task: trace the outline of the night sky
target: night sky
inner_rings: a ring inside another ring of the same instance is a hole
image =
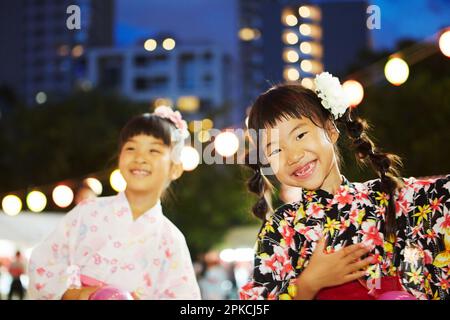
[[[232,47],[236,45],[237,23],[237,17],[231,13],[235,5],[234,1],[224,0],[116,0],[116,43],[120,46],[126,46],[134,43],[139,39],[155,35],[160,32],[169,32],[177,38],[187,41],[205,41],[210,40],[217,41],[225,47]],[[450,25],[450,0],[371,0],[370,4],[378,5],[381,10],[381,29],[371,31],[374,46],[376,50],[393,48],[398,40],[404,38],[411,38],[419,40],[427,38],[443,27]],[[322,0],[316,2],[327,2]]]
[[[142,36],[154,35],[159,32],[171,32],[176,38],[181,38],[186,41],[206,41],[211,39],[218,42],[229,44],[236,41],[238,20],[236,16],[233,12],[237,10],[234,6],[234,1],[222,0],[117,0],[117,5],[116,18],[117,22],[116,37],[118,45],[121,45],[133,43]]]
[[[388,48],[392,48],[400,38],[412,38],[417,40],[421,40],[430,37],[442,28],[450,25],[450,0],[413,0],[409,1],[403,0],[375,0],[370,3],[377,5],[381,8],[381,30],[376,30],[372,32],[375,49]]]

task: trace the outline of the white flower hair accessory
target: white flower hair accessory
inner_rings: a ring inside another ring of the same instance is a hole
[[[327,72],[323,72],[315,76],[315,90],[318,96],[321,100],[322,105],[331,112],[335,120],[341,117],[346,111],[350,105],[343,89],[338,78]]]
[[[183,120],[181,115],[179,111],[173,111],[172,108],[165,106],[161,106],[156,108],[153,114],[162,118],[169,119],[174,125],[176,127],[171,129],[171,140],[174,144],[172,150],[172,160],[177,163],[181,163],[181,156],[182,150],[184,146],[184,142],[190,135],[187,129],[187,124],[185,120]]]

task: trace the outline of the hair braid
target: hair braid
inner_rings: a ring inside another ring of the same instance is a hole
[[[357,160],[363,163],[369,163],[380,178],[381,186],[381,190],[388,194],[389,198],[386,210],[386,216],[385,233],[390,237],[395,236],[396,230],[395,200],[394,198],[396,190],[402,186],[402,182],[398,175],[398,168],[401,167],[401,159],[396,155],[379,151],[373,142],[368,136],[366,132],[369,127],[366,121],[359,118],[351,119],[349,110],[346,115],[342,118],[348,135],[352,141],[352,145],[355,150]]]
[[[269,211],[271,207],[268,201],[267,196],[267,192],[272,189],[271,185],[261,172],[261,166],[258,164],[251,164],[249,160],[249,154],[247,153],[245,162],[247,166],[253,170],[253,175],[248,179],[247,183],[247,187],[249,191],[255,194],[259,197],[258,201],[253,205],[252,210],[253,214],[258,218],[262,220],[265,220],[267,212]]]

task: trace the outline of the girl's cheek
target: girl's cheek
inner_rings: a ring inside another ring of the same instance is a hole
[[[331,137],[329,137],[325,130],[322,129],[319,134],[316,135],[316,138],[317,140],[320,144],[321,145],[333,144],[331,140]]]
[[[129,161],[127,155],[122,153],[119,156],[119,167],[121,164],[125,164]]]
[[[280,173],[280,158],[278,157],[272,157],[275,158],[271,160],[270,163],[271,168],[274,174],[277,175]]]
[[[168,152],[162,155],[160,153],[157,158],[159,158],[166,162],[171,163],[172,163],[172,152]]]
[[[118,160],[118,164],[120,168],[121,164],[122,166],[124,162],[124,158],[122,154],[120,154]]]

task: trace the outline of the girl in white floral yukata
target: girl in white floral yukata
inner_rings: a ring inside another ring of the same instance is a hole
[[[112,286],[122,291],[129,292],[134,299],[200,299],[200,293],[193,268],[190,254],[183,235],[163,214],[160,199],[170,182],[180,177],[183,171],[180,157],[184,141],[189,135],[186,125],[180,114],[167,107],[158,107],[153,114],[145,114],[132,118],[121,131],[119,141],[119,169],[127,184],[125,191],[112,196],[86,200],[78,205],[66,215],[55,231],[33,250],[29,266],[29,295],[31,299],[50,299],[87,300],[96,291],[104,285]]]
[[[252,210],[263,222],[257,241],[253,278],[240,291],[241,299],[381,299],[394,293],[412,299],[450,299],[450,176],[425,180],[398,177],[396,168],[400,163],[396,155],[380,152],[366,134],[367,124],[362,120],[352,116],[342,87],[337,78],[325,72],[315,77],[316,92],[294,84],[276,86],[259,96],[250,110],[248,125],[250,137],[260,157],[253,161],[249,156],[246,163],[255,171],[248,183],[249,190],[261,197]],[[356,152],[357,159],[371,166],[380,178],[361,183],[349,182],[340,172],[337,142],[341,132],[346,133]],[[277,180],[284,185],[301,188],[298,202],[284,205],[272,212],[269,201],[271,186],[265,172],[274,173]],[[267,131],[255,136],[250,129]]]

